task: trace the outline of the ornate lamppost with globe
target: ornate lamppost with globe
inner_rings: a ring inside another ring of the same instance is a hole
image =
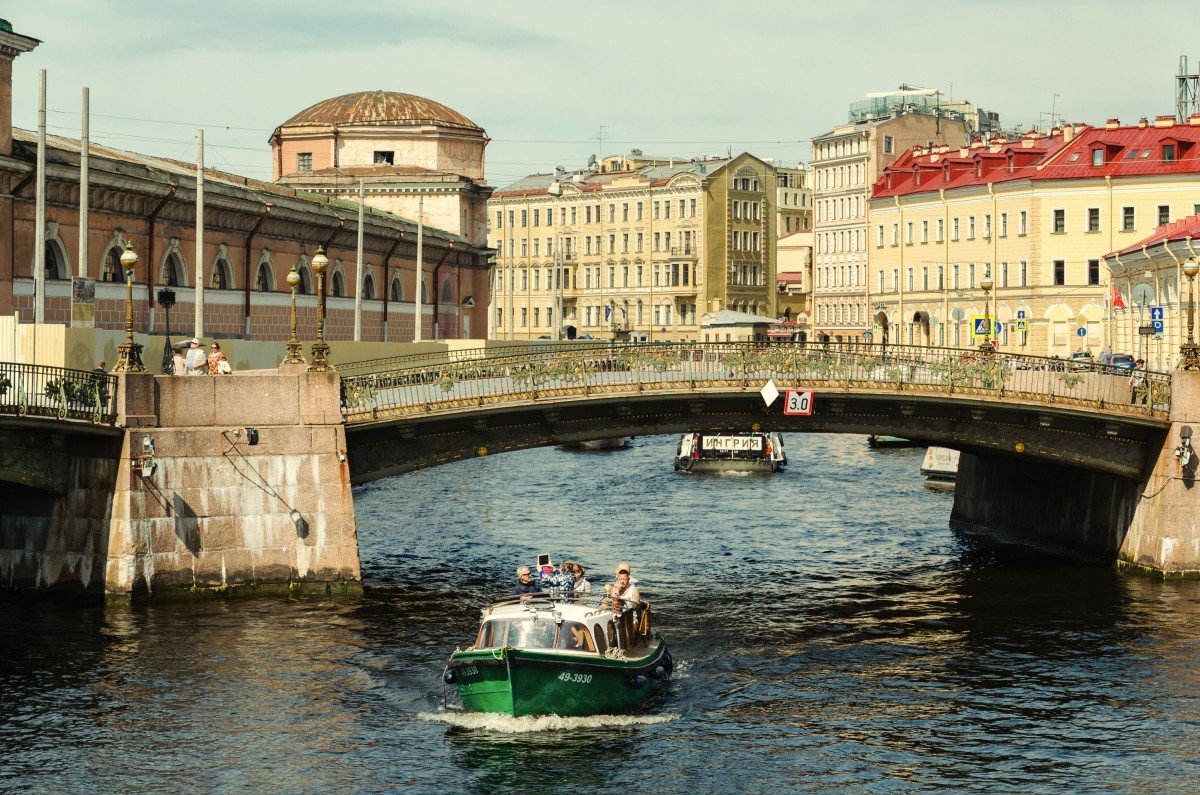
[[[1188,278],[1189,288],[1189,298],[1187,316],[1187,340],[1181,347],[1182,362],[1181,369],[1191,371],[1200,370],[1200,348],[1194,340],[1194,317],[1195,307],[1194,284],[1195,278],[1200,271],[1200,261],[1193,257],[1185,261],[1182,266],[1183,274]]]
[[[989,295],[994,285],[989,267],[980,283],[980,286],[984,293],[986,336],[984,341],[979,346],[980,351],[984,353],[990,354],[995,351],[995,346],[993,342],[993,332],[994,330],[990,308]]]
[[[127,290],[125,305],[126,311],[126,319],[125,326],[126,336],[125,341],[118,346],[118,360],[112,372],[142,373],[146,371],[142,361],[142,350],[143,346],[135,342],[133,336],[133,289],[134,271],[139,259],[130,243],[126,243],[124,252],[120,258],[120,263],[125,273],[125,279]]]
[[[324,335],[326,302],[324,274],[329,265],[329,260],[326,256],[322,246],[318,248],[311,261],[311,265],[316,275],[317,287],[317,307],[318,311],[317,326],[317,338],[312,347],[312,358],[307,370],[322,372],[334,369],[329,361],[330,346],[326,343]]]
[[[290,286],[291,300],[290,337],[286,347],[285,364],[303,364],[302,347],[297,335],[297,308],[296,304],[297,288],[302,278],[295,264],[287,275],[287,282]]]

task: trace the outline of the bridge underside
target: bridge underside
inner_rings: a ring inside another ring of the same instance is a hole
[[[1063,406],[1033,407],[997,399],[844,392],[818,392],[812,416],[784,416],[782,398],[768,408],[757,391],[587,397],[564,401],[530,401],[505,407],[482,407],[477,411],[419,415],[346,428],[352,482],[359,483],[478,456],[596,439],[715,430],[762,430],[893,435],[974,453],[1059,464],[1135,479],[1143,477],[1149,454],[1161,447],[1168,424],[1163,420],[1104,415]]]

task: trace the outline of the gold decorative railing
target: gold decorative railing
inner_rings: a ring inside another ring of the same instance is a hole
[[[1087,407],[1133,416],[1166,417],[1170,408],[1170,373],[1144,372],[1134,379],[1129,370],[1030,356],[999,353],[985,354],[970,350],[895,346],[836,350],[810,344],[710,343],[658,343],[619,345],[546,345],[545,349],[416,366],[387,368],[342,378],[342,410],[349,424],[406,416],[474,409],[484,405],[602,395],[759,389],[770,379],[781,389],[794,387],[1010,398],[1041,404]]]

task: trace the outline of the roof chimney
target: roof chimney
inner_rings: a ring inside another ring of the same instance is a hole
[[[1120,126],[1120,122],[1118,118],[1109,118],[1106,122],[1105,129],[1110,130],[1117,130]]]
[[[12,62],[15,57],[36,47],[41,41],[14,32],[11,24],[6,20],[0,18],[0,154],[7,155],[12,154]]]
[[[1144,129],[1148,127],[1148,121],[1147,117],[1143,116],[1138,121],[1137,125],[1139,129]]]
[[[1189,126],[1200,126],[1200,113],[1194,113],[1189,116],[1188,121]]]
[[[1064,143],[1070,142],[1075,136],[1075,128],[1073,124],[1068,123],[1063,125],[1062,131]]]
[[[1157,128],[1173,127],[1175,124],[1175,116],[1171,115],[1157,115],[1154,125]]]

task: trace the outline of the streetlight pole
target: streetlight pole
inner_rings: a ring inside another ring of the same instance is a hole
[[[1182,369],[1190,371],[1200,370],[1200,348],[1194,340],[1195,278],[1200,271],[1200,264],[1194,256],[1183,263],[1182,269],[1184,274],[1188,279],[1189,287],[1189,298],[1187,316],[1187,341],[1181,346],[1182,362]]]
[[[302,279],[295,263],[287,276],[287,282],[290,286],[291,298],[290,337],[286,347],[285,364],[303,364],[302,349],[297,334],[297,307],[296,302],[297,288]]]
[[[990,274],[990,266],[979,284],[984,293],[986,334],[984,342],[980,344],[979,348],[981,352],[988,354],[994,353],[995,349],[993,342],[993,326],[992,315],[989,300],[989,295],[994,285],[993,281]]]
[[[118,360],[112,372],[140,373],[145,372],[141,354],[142,346],[134,341],[133,334],[133,290],[134,270],[138,262],[138,258],[131,244],[126,243],[124,252],[120,258],[120,263],[125,273],[125,280],[127,288],[125,305],[126,311],[126,319],[125,326],[126,336],[125,341],[118,346]]]
[[[329,265],[329,260],[324,252],[323,247],[319,247],[311,261],[311,266],[316,274],[317,282],[317,307],[318,311],[317,326],[317,338],[312,347],[312,355],[311,362],[308,367],[308,371],[324,372],[334,369],[329,362],[330,347],[325,340],[325,313],[326,307],[324,274]]]

